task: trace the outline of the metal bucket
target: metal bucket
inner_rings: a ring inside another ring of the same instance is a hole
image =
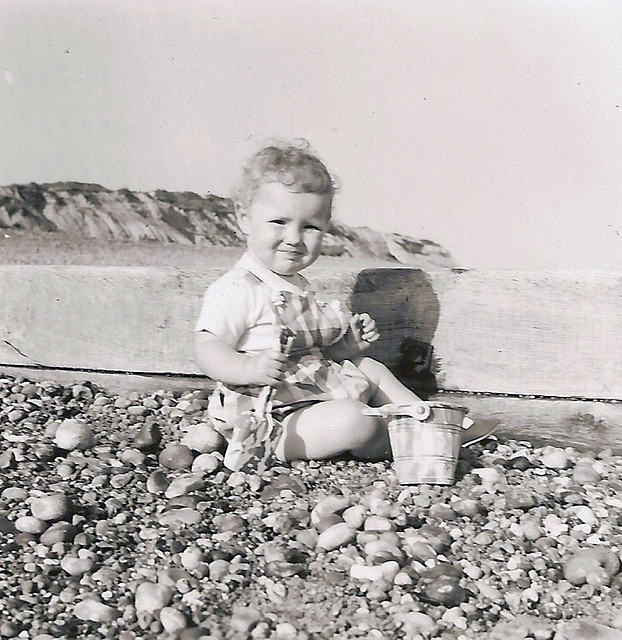
[[[428,403],[431,414],[424,420],[418,420],[409,415],[391,415],[388,419],[388,428],[395,470],[401,484],[429,484],[450,485],[454,483],[455,472],[462,441],[463,420],[469,409],[464,407],[442,403]]]

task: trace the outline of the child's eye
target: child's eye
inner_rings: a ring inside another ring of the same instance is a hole
[[[321,231],[321,230],[318,226],[314,225],[307,225],[306,224],[305,229],[315,231]]]
[[[270,223],[276,225],[281,226],[285,224],[285,221],[282,219],[274,219],[270,221]]]

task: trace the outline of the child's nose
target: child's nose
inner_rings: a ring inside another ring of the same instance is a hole
[[[287,227],[285,237],[285,241],[289,244],[295,245],[299,243],[301,239],[301,232],[295,225],[291,225]]]

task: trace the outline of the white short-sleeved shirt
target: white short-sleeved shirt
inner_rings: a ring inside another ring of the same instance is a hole
[[[245,253],[232,269],[214,282],[208,287],[204,296],[202,308],[194,331],[209,331],[223,340],[237,351],[252,354],[271,349],[279,349],[279,335],[275,328],[275,314],[271,307],[270,289],[277,291],[289,291],[300,294],[305,290],[266,268],[249,253]],[[248,271],[258,277],[257,282],[248,277]]]

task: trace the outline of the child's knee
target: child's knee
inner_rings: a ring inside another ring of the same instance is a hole
[[[338,419],[339,425],[344,438],[349,442],[350,448],[356,448],[364,445],[377,436],[378,432],[384,427],[383,422],[378,417],[365,415],[363,411],[366,405],[356,400],[340,400],[334,407],[335,415]]]

